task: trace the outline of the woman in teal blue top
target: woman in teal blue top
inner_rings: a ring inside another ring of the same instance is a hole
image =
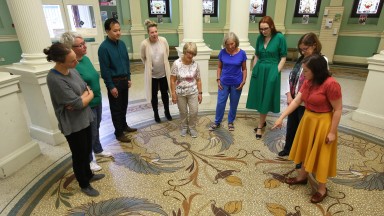
[[[276,113],[280,113],[280,98],[281,72],[286,60],[287,51],[286,40],[282,33],[277,32],[272,18],[268,16],[264,16],[259,22],[259,28],[260,34],[257,40],[255,50],[254,66],[251,78],[246,108],[258,110],[260,114],[260,119],[257,127],[254,129],[256,133],[256,139],[260,139],[262,136],[262,130],[266,125],[266,116],[269,111]]]

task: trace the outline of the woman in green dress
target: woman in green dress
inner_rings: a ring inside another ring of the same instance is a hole
[[[265,15],[259,22],[259,28],[260,34],[256,42],[254,62],[250,84],[246,108],[258,110],[260,114],[260,120],[257,127],[254,129],[256,133],[256,139],[260,139],[262,136],[262,130],[266,125],[266,117],[268,112],[279,113],[280,111],[280,91],[281,75],[280,73],[286,61],[287,50],[286,41],[284,35],[276,30],[274,23],[271,17]]]

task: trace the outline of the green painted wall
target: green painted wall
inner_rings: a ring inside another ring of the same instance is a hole
[[[376,51],[380,41],[380,38],[364,37],[355,37],[343,36],[339,36],[339,39],[337,43],[336,50],[338,51],[337,55],[356,56],[365,57],[369,57],[373,55]],[[369,41],[369,43],[366,42]]]
[[[21,60],[21,56],[22,52],[20,45],[18,41],[13,41],[9,42],[0,42],[0,57],[3,57],[5,60],[6,61],[0,62],[0,65],[7,65],[18,62]]]
[[[6,0],[0,0],[0,6],[1,4],[0,11],[0,35],[14,35],[16,34],[15,30],[12,26],[12,19],[10,14],[9,9],[7,5]]]
[[[218,50],[222,49],[222,45],[224,34],[218,33],[212,33],[208,34],[207,33],[203,34],[204,41],[210,49],[217,50]]]

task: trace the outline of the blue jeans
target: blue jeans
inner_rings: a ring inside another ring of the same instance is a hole
[[[224,115],[226,103],[229,95],[230,103],[230,107],[228,115],[228,123],[233,123],[236,117],[236,114],[238,105],[242,91],[242,89],[240,90],[235,89],[240,85],[232,85],[232,86],[220,84],[223,88],[222,90],[218,89],[218,96],[216,109],[215,122],[216,124],[220,124],[222,121]]]
[[[99,153],[103,151],[102,145],[101,145],[99,137],[99,131],[102,114],[102,104],[99,104],[101,105],[92,108],[92,111],[94,115],[94,121],[92,121],[90,125],[91,129],[92,141],[92,148],[94,153]],[[93,159],[92,151],[91,154],[89,156],[89,161],[91,162]]]

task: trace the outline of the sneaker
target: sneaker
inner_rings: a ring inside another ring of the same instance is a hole
[[[97,181],[105,177],[105,174],[94,174],[89,181],[90,183],[96,181]]]
[[[183,128],[180,133],[180,136],[185,137],[187,133],[187,129],[185,128]]]
[[[98,165],[95,161],[91,161],[90,164],[90,169],[94,172],[100,171],[102,168],[102,167]]]
[[[122,135],[121,135],[118,137],[116,139],[121,142],[131,142],[131,139],[126,137],[123,133]]]
[[[194,129],[190,129],[190,131],[189,131],[192,138],[197,138],[197,131]]]
[[[99,192],[90,185],[84,188],[81,188],[81,191],[88,196],[95,197],[99,195]]]
[[[95,156],[104,157],[112,157],[113,156],[111,152],[103,151],[99,153],[95,153]]]

